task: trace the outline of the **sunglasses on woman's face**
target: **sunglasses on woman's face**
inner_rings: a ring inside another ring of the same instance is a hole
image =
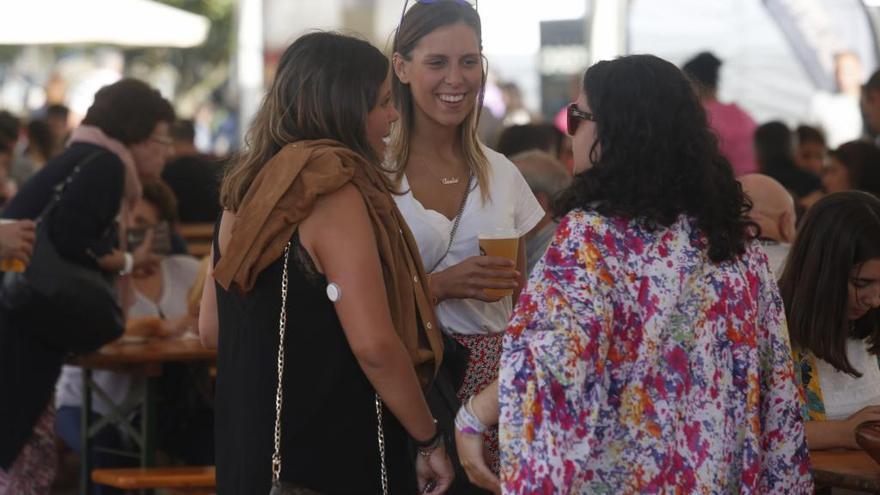
[[[578,108],[576,103],[571,103],[567,108],[567,131],[570,136],[574,136],[578,128],[581,121],[587,120],[595,122],[595,117],[592,113],[583,111]]]

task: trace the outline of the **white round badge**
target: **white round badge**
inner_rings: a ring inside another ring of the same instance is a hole
[[[330,301],[335,302],[339,301],[341,297],[341,289],[338,285],[334,283],[327,284],[326,292],[327,296]]]

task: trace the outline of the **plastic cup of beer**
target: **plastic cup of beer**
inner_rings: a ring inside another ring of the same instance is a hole
[[[504,229],[500,228],[488,231],[480,232],[478,236],[479,246],[481,255],[505,258],[510,260],[515,264],[517,259],[519,238],[519,233],[513,229]],[[494,298],[499,298],[508,296],[513,294],[513,289],[484,289],[488,296]],[[504,281],[510,279],[495,279],[499,281]],[[510,271],[515,271],[512,267]]]
[[[8,257],[0,259],[0,272],[12,272],[21,273],[25,271],[26,265],[23,260],[11,257]],[[0,225],[17,222],[17,220],[7,219],[0,219]]]

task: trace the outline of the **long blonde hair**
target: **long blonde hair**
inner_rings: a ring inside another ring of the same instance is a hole
[[[234,212],[238,210],[247,191],[263,166],[286,145],[300,140],[335,139],[366,158],[373,166],[380,167],[381,160],[369,144],[366,135],[366,119],[379,97],[379,92],[388,74],[389,60],[370,43],[350,36],[328,32],[315,32],[300,37],[282,54],[276,75],[247,133],[245,150],[225,175],[221,187],[220,200],[223,207]]]
[[[394,38],[393,52],[407,61],[411,60],[411,53],[421,39],[439,28],[461,22],[473,29],[477,37],[481,54],[481,61],[486,61],[482,54],[481,20],[475,9],[469,5],[455,0],[439,0],[431,3],[416,3],[403,18]],[[484,62],[480,90],[474,107],[459,127],[460,138],[465,161],[469,170],[476,178],[481,188],[481,194],[483,202],[490,199],[489,190],[489,162],[482,149],[477,131],[483,100],[483,96],[486,80],[486,66]],[[400,117],[393,130],[389,150],[397,165],[393,171],[397,184],[402,180],[410,154],[410,145],[415,119],[414,115],[415,109],[411,91],[393,72],[392,77],[392,89]]]

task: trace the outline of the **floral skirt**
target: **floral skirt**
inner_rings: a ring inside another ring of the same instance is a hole
[[[464,404],[472,396],[480,392],[498,378],[503,336],[503,332],[486,335],[468,335],[452,334],[454,339],[469,350],[469,359],[463,383],[458,393],[459,400]],[[498,428],[494,425],[485,433],[484,442],[487,452],[487,459],[489,467],[497,474],[500,466],[499,457]]]
[[[0,470],[0,495],[49,495],[55,477],[57,457],[54,438],[55,414],[54,403],[50,402],[49,406],[38,420],[31,437],[26,443],[8,471]]]

